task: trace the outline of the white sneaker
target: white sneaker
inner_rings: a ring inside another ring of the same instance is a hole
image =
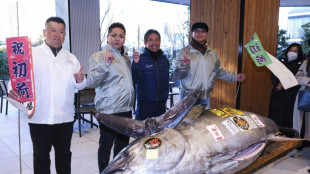
[[[291,152],[290,157],[294,158],[298,158],[298,157],[302,156],[302,152],[299,150],[295,149]]]

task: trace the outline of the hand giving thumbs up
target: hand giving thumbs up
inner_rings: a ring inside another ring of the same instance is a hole
[[[108,47],[106,47],[106,52],[105,59],[104,60],[109,63],[112,63],[115,58],[113,54],[109,51]]]
[[[81,65],[81,66],[78,72],[74,73],[74,77],[77,82],[78,83],[82,82],[84,80],[84,76],[83,71],[84,65]]]

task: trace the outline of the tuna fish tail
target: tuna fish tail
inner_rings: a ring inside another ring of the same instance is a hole
[[[95,116],[99,122],[112,129],[125,135],[136,138],[139,137],[144,136],[145,129],[145,125],[144,121],[133,120],[133,119],[123,117],[112,115],[100,113],[96,113]]]

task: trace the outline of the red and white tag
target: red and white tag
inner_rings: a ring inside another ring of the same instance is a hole
[[[225,139],[225,138],[219,129],[215,124],[211,125],[206,127],[216,141],[220,141]]]

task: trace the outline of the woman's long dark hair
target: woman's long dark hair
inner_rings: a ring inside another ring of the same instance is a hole
[[[296,46],[298,49],[298,56],[297,60],[303,60],[304,57],[302,48],[301,44],[295,43],[293,43],[289,45],[285,52],[285,56],[287,59],[287,54],[291,48]],[[308,60],[306,68],[306,69],[308,73],[310,66],[310,62],[309,64],[310,60],[309,62]]]
[[[296,46],[298,49],[298,58],[296,58],[302,60],[304,55],[303,56],[302,46],[300,44],[296,43],[293,43],[289,45],[285,52],[285,56],[287,59],[287,54],[291,48]]]

